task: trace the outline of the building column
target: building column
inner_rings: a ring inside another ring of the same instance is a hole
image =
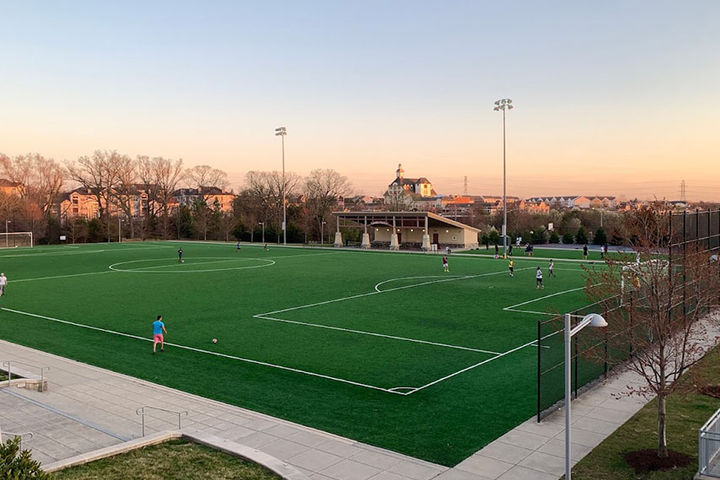
[[[365,216],[364,219],[364,232],[362,236],[361,248],[368,249],[372,246],[371,245],[368,232],[367,231],[367,216]]]
[[[398,245],[397,230],[397,228],[395,228],[395,215],[393,215],[393,220],[392,233],[390,236],[390,250],[398,250],[400,249],[400,245]]]
[[[425,223],[424,232],[422,238],[422,245],[421,249],[424,251],[430,251],[431,249],[430,243],[429,228],[428,216],[426,214],[425,219]]]
[[[340,218],[338,214],[337,218],[336,229],[334,244],[334,247],[338,248],[343,246],[342,235],[339,228],[339,222]]]

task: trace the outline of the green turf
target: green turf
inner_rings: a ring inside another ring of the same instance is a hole
[[[156,242],[15,249],[0,253],[0,261],[10,281],[7,295],[0,299],[0,334],[2,338],[229,403],[242,406],[445,465],[454,465],[536,412],[536,347],[528,344],[536,339],[538,314],[502,309],[528,301],[516,309],[559,313],[585,305],[582,266],[568,261],[556,264],[557,278],[546,278],[546,289],[535,290],[535,268],[541,265],[547,277],[546,260],[517,258],[515,279],[507,275],[507,261],[473,256],[450,256],[450,273],[443,273],[439,255],[271,247],[268,251],[250,245],[236,253],[234,245],[183,243],[185,263],[177,263],[177,243]],[[168,330],[167,341],[196,351],[168,345],[164,354],[151,355],[151,324],[156,314],[163,314]],[[52,318],[140,337],[135,338],[58,322]],[[50,318],[35,317],[16,312],[25,312]]]

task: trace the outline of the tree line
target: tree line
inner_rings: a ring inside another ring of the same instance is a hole
[[[252,171],[247,173],[244,187],[233,197],[232,208],[222,208],[215,195],[227,187],[228,181],[226,172],[207,165],[184,167],[182,159],[138,155],[134,157],[113,151],[98,150],[90,154],[71,161],[60,162],[35,153],[10,157],[0,153],[0,177],[6,181],[0,187],[0,216],[12,225],[11,231],[31,231],[39,243],[57,243],[63,234],[70,242],[92,242],[109,241],[120,237],[131,239],[165,239],[178,238],[212,240],[259,240],[264,230],[266,241],[275,241],[282,230],[282,203],[284,194],[288,216],[288,242],[305,242],[320,239],[339,197],[351,194],[352,188],[346,177],[331,169],[315,169],[305,178],[292,172]],[[61,210],[62,194],[75,188],[82,188],[84,193],[92,196],[97,206],[97,218],[88,218]],[[191,189],[190,201],[178,203],[177,194],[181,188]]]

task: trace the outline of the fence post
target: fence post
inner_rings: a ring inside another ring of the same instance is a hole
[[[575,338],[570,338],[571,342],[575,341],[573,346],[574,358],[574,362],[573,360],[574,368],[574,381],[573,398],[577,400],[578,382],[578,336],[575,336]]]
[[[707,247],[708,251],[711,251],[712,247],[711,246],[711,213],[709,209],[708,209],[706,213],[707,215],[707,233],[706,231],[707,239]]]
[[[538,320],[537,325],[537,422],[540,423],[541,403],[541,343],[542,331],[541,320]]]
[[[687,212],[683,210],[683,234],[682,238],[683,244],[683,272],[682,276],[683,282],[683,319],[685,322],[686,316],[686,272],[687,262],[686,251],[687,241],[686,220]]]

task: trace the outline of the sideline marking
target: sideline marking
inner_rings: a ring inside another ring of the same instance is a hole
[[[404,393],[394,391],[394,390],[345,379],[294,368],[236,356],[173,343],[169,342],[165,342],[167,345],[182,349],[199,353],[207,354],[244,362],[293,372],[353,385],[400,395]],[[33,313],[2,307],[1,310],[23,315],[88,329],[144,341],[152,343],[152,339],[122,332],[102,328]]]
[[[280,365],[207,350],[169,342],[165,342],[167,345],[186,350],[244,362],[278,369],[339,382],[398,395],[406,396],[485,364],[538,342],[534,340],[525,344],[494,356],[433,381],[420,387],[408,387],[402,386],[385,388],[341,378]],[[154,341],[149,338],[127,333],[111,330],[38,314],[2,307],[1,310],[13,313],[42,319],[68,325],[111,334],[148,342]]]
[[[156,248],[174,248],[169,246],[148,246],[146,247],[131,247],[119,249],[108,248],[96,250],[88,250],[68,252],[58,252],[58,251],[34,253],[22,254],[4,254],[0,253],[0,259],[5,258],[28,257],[62,256],[80,255],[110,252],[114,253],[119,252],[123,252],[133,250],[144,250]],[[79,247],[62,247],[65,248],[81,248]]]
[[[112,273],[114,272],[110,271],[105,271],[95,272],[90,272],[75,274],[60,275],[43,277],[38,277],[22,279],[14,280],[13,279],[12,283],[25,282],[31,281],[52,279],[73,277],[80,276],[101,274]]]

